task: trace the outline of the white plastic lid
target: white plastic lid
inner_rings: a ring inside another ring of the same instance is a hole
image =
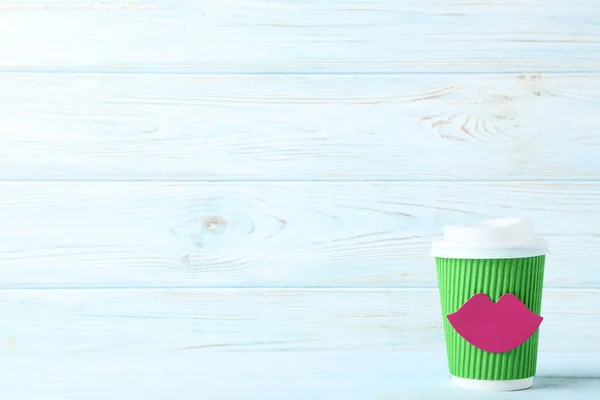
[[[445,226],[443,241],[434,241],[431,254],[436,257],[446,258],[487,259],[514,258],[531,257],[547,254],[548,250],[548,245],[546,240],[536,236],[534,224],[532,219],[504,218],[473,223]]]

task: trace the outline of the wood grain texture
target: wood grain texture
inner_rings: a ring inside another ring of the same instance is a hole
[[[251,352],[264,351],[383,350],[420,350],[445,351],[438,289],[366,289],[362,290],[352,289],[279,289],[226,289],[66,290],[13,290],[0,292],[0,315],[3,321],[0,351],[4,360],[19,356],[46,355],[68,355],[77,356],[90,353],[120,354],[135,353],[141,354],[191,352],[202,358],[204,353],[214,351]],[[544,320],[540,333],[540,351],[583,352],[600,352],[597,333],[600,328],[599,290],[569,290],[547,289],[544,294],[542,313]]]
[[[41,74],[0,74],[0,121],[0,180],[327,180],[575,180],[600,178],[600,137],[594,123],[600,99],[600,75],[554,75],[532,74],[502,75],[352,75],[184,76]]]
[[[443,352],[360,351],[312,352],[198,352],[149,354],[145,352],[124,353],[110,352],[60,356],[56,355],[9,358],[12,368],[4,368],[0,377],[0,396],[12,399],[35,399],[78,400],[83,398],[91,400],[130,400],[197,399],[258,400],[283,398],[291,400],[319,399],[324,400],[430,400],[478,400],[484,397],[491,400],[503,400],[507,398],[535,400],[562,400],[566,396],[572,400],[593,400],[600,389],[600,353],[542,353],[539,358],[539,365],[533,388],[524,392],[504,393],[481,393],[451,388]],[[21,373],[25,368],[29,373]]]
[[[283,1],[255,0],[110,0],[106,1],[74,0],[67,2],[28,0],[0,5],[0,68],[7,70],[175,72],[228,72],[251,71],[289,72],[490,71],[586,71],[598,69],[600,62],[598,43],[600,9],[595,0],[533,0],[516,2],[511,0],[479,1],[416,0],[404,1],[389,0]]]
[[[428,255],[432,235],[440,233],[444,225],[505,216],[524,216],[535,218],[540,235],[549,239],[551,247],[545,281],[547,287],[600,287],[600,273],[596,266],[600,250],[599,226],[600,182],[503,183],[461,182],[312,183],[308,182],[235,183],[69,182],[5,182],[0,185],[0,264],[3,288],[92,287],[128,287],[319,286],[436,286],[433,261]]]

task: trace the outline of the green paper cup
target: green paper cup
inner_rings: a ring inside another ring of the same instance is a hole
[[[457,312],[473,295],[481,293],[486,294],[495,303],[502,295],[513,294],[533,313],[540,316],[545,258],[548,248],[546,240],[536,237],[533,220],[509,219],[499,219],[479,223],[448,226],[444,231],[444,239],[433,243],[432,255],[436,257],[436,263],[449,370],[454,385],[465,389],[502,391],[527,389],[532,386],[537,364],[538,334],[537,330],[519,345],[509,351],[499,352],[488,351],[476,346],[462,336],[449,321],[448,315]],[[490,311],[487,317],[476,313],[472,318],[471,330],[481,326],[481,320],[492,315]],[[494,334],[480,327],[478,337]],[[512,323],[509,317],[505,323]],[[497,302],[492,308],[501,305]]]

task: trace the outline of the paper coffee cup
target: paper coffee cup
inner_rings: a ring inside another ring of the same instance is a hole
[[[538,347],[538,328],[540,319],[545,258],[548,248],[546,240],[536,237],[533,220],[506,218],[468,224],[453,225],[445,228],[443,240],[433,242],[432,253],[436,262],[449,369],[454,385],[465,389],[502,391],[526,389],[532,386],[536,370]]]

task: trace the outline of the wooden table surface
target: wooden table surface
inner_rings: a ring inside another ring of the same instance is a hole
[[[447,371],[444,352],[361,351],[315,352],[226,352],[212,349],[167,354],[124,352],[117,354],[90,353],[78,356],[50,356],[3,358],[0,362],[4,365],[10,362],[11,368],[4,368],[0,381],[0,394],[3,398],[52,399],[62,400],[81,399],[113,399],[118,400],[145,399],[278,399],[413,400],[473,400],[477,399],[578,400],[594,400],[600,392],[600,353],[540,353],[538,372],[533,388],[519,392],[487,393],[466,391],[451,386]]]

